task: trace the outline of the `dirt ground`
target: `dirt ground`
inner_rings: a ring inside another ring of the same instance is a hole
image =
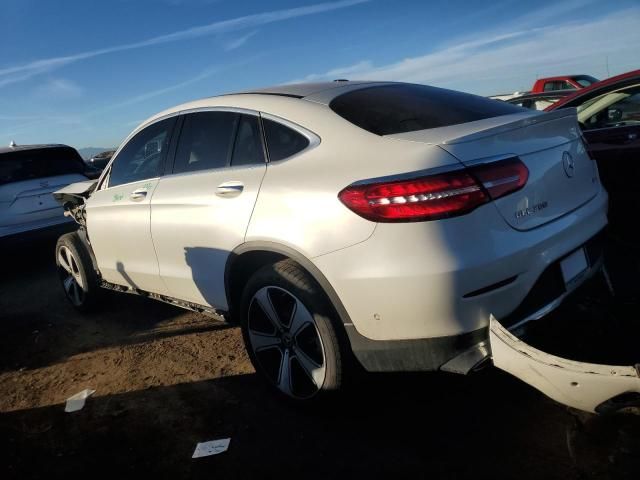
[[[108,292],[102,312],[81,316],[66,302],[57,279],[50,240],[5,251],[0,279],[0,479],[129,477],[153,475],[158,478],[216,478],[288,477],[323,478],[334,476],[376,477],[529,479],[640,478],[640,417],[633,415],[598,417],[569,411],[519,381],[490,367],[466,378],[447,374],[362,375],[351,389],[330,404],[298,407],[273,396],[252,369],[239,330],[213,319],[139,297]],[[628,316],[638,311],[636,298],[623,295],[615,308],[605,301],[585,308],[585,301],[567,304],[556,315],[595,323],[594,316]],[[196,443],[231,436],[230,450],[220,455],[195,460],[191,458]],[[64,399],[86,388],[97,390],[80,412],[65,414]]]

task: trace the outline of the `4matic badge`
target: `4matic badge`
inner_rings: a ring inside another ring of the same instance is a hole
[[[548,207],[548,202],[544,201],[526,208],[516,211],[515,214],[516,220],[527,216],[532,215]]]

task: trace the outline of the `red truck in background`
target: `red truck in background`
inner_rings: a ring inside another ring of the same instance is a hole
[[[572,89],[579,89],[587,87],[594,83],[598,82],[600,80],[588,75],[567,75],[563,76],[560,76],[537,79],[532,88],[531,93],[536,93]]]

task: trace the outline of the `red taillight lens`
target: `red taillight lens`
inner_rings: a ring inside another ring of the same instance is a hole
[[[518,157],[505,160],[479,165],[471,168],[470,173],[475,176],[485,189],[493,200],[514,192],[522,188],[528,180],[529,172],[525,164]]]
[[[528,171],[525,165],[518,159],[507,160],[439,174],[407,180],[356,185],[352,185],[339,192],[339,199],[350,209],[364,218],[378,222],[401,222],[434,220],[462,215],[471,211],[483,204],[521,188],[527,181]]]

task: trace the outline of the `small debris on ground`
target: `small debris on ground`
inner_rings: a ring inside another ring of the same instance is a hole
[[[199,443],[197,444],[194,452],[192,458],[197,458],[220,454],[224,452],[228,449],[230,442],[231,438],[224,438],[226,439],[221,439]]]
[[[95,393],[95,390],[86,389],[70,397],[66,401],[65,412],[70,413],[75,412],[81,410],[84,406],[87,398]]]

